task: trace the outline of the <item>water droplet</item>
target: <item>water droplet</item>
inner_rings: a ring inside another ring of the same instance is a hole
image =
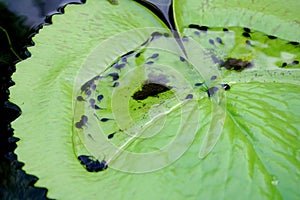
[[[276,186],[280,183],[279,182],[278,180],[274,180],[270,183],[273,183],[271,184]]]
[[[274,175],[272,178],[271,184],[275,186],[276,186],[280,183],[279,182],[278,178]]]

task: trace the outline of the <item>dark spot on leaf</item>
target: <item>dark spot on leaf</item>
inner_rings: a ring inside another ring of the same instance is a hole
[[[223,67],[224,67],[229,70],[241,71],[245,69],[250,67],[251,66],[251,62],[242,60],[242,59],[229,58],[220,66]]]
[[[138,91],[133,94],[132,97],[135,100],[143,100],[149,97],[150,96],[157,96],[159,94],[167,91],[171,89],[170,88],[160,84],[148,82],[145,82],[142,86],[141,90]]]

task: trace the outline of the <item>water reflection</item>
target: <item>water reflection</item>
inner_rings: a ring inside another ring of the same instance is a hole
[[[30,56],[30,54],[26,49],[26,47],[34,45],[31,39],[38,31],[43,25],[51,23],[51,15],[56,14],[63,13],[63,9],[66,4],[77,4],[84,3],[86,0],[53,0],[49,1],[45,0],[35,0],[27,1],[23,0],[18,2],[7,0],[0,0],[0,29],[0,40],[1,44],[0,49],[1,56],[0,57],[0,64],[15,63]]]

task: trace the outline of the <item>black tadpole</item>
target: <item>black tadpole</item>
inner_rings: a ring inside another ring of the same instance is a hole
[[[100,121],[103,122],[107,122],[108,121],[113,119],[107,118],[101,118]]]
[[[214,93],[218,91],[218,88],[216,87],[212,87],[207,90],[208,97],[210,97],[214,95]]]
[[[115,81],[119,79],[119,74],[115,72],[108,74],[108,76],[112,77],[113,81]]]
[[[112,139],[114,136],[115,133],[115,132],[108,135],[108,139]]]
[[[101,162],[93,157],[94,156],[81,155],[79,157],[78,155],[78,160],[79,160],[81,165],[83,165],[88,172],[96,172],[103,171],[108,168],[108,165],[106,161],[104,160],[101,161]]]

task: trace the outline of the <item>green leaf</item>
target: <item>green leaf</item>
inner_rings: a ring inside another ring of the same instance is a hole
[[[300,104],[298,100],[300,69],[296,61],[300,61],[299,38],[300,29],[296,10],[297,2],[281,3],[266,0],[265,2],[231,1],[173,1],[174,18],[182,36],[183,49],[162,22],[145,8],[132,1],[119,1],[116,6],[107,1],[89,1],[84,7],[67,7],[65,16],[54,17],[54,25],[45,28],[35,38],[36,46],[31,48],[32,58],[20,63],[14,78],[17,84],[12,90],[12,99],[22,107],[23,114],[14,124],[16,135],[22,139],[18,144],[17,153],[20,160],[25,162],[24,170],[40,177],[37,185],[49,188],[49,197],[60,199],[193,199],[280,199],[295,199],[300,195],[298,188],[300,177]],[[107,163],[109,168],[96,173],[91,163]],[[250,37],[243,36],[245,26],[250,28]],[[211,27],[206,31],[197,30],[197,25]],[[278,36],[269,40],[268,35]],[[224,32],[223,28],[230,29]]]

